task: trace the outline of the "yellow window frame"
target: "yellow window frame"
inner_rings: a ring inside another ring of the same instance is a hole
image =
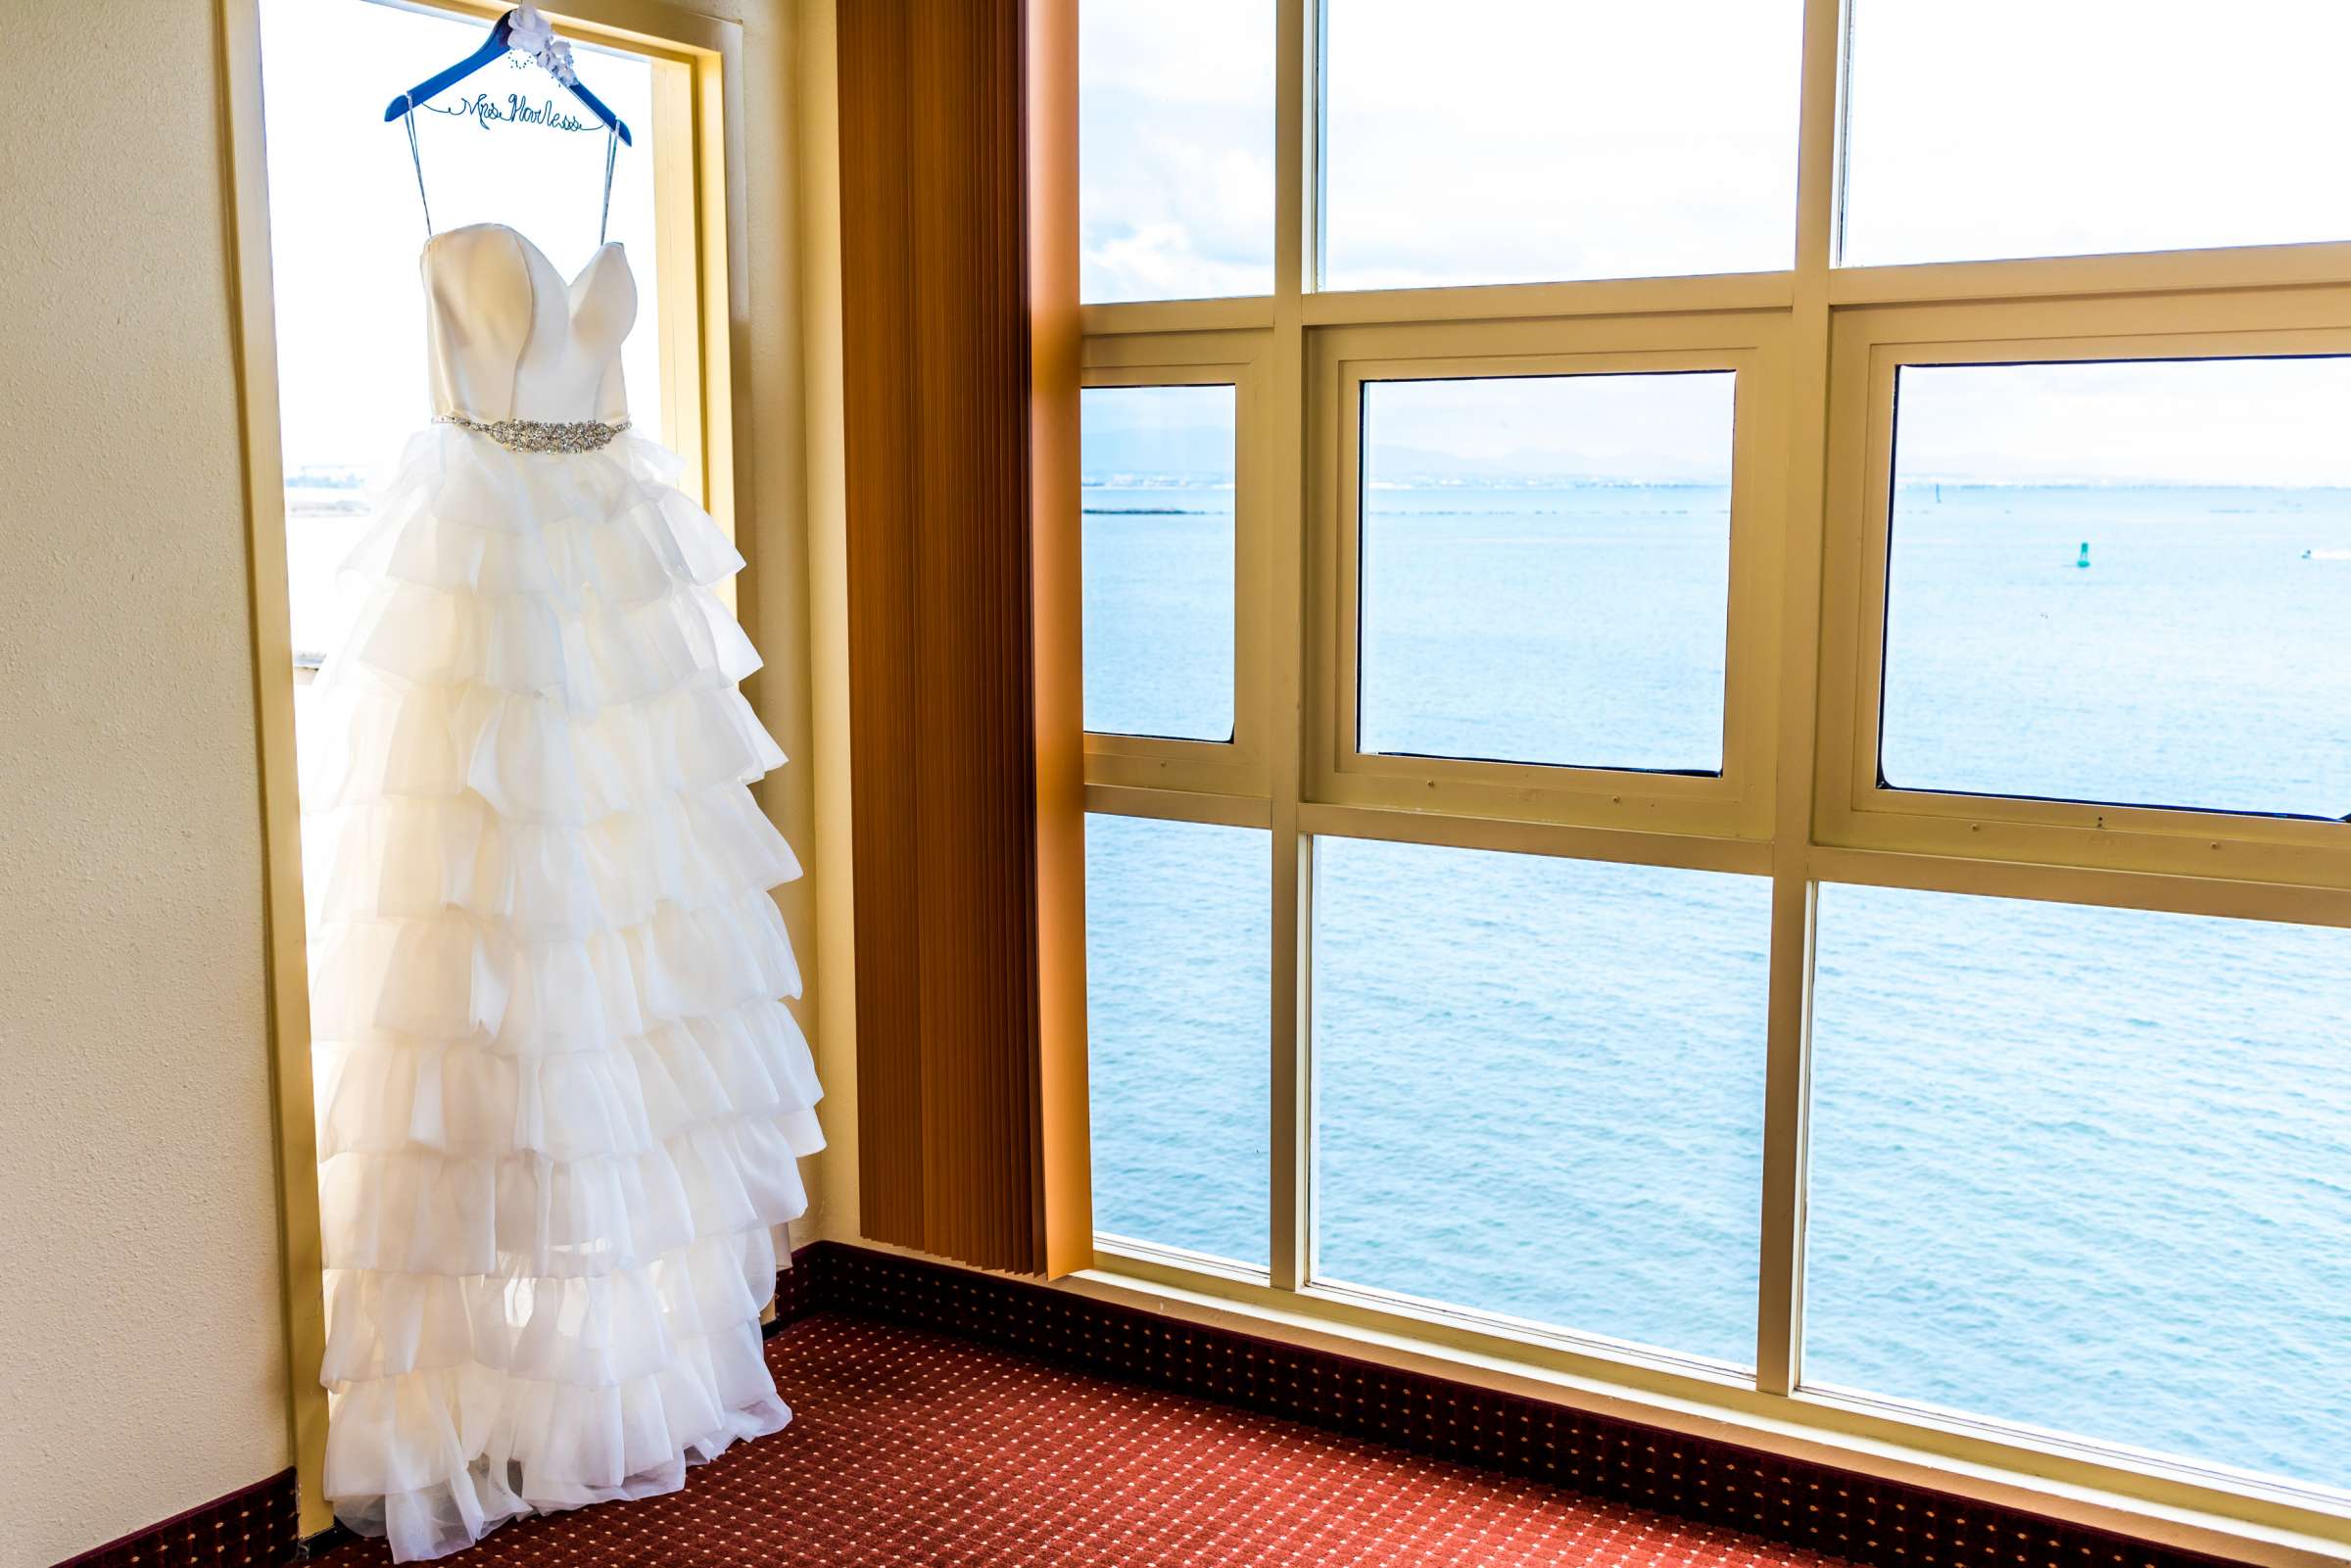
[[[1084,388],[1206,386],[1230,385],[1234,390],[1234,556],[1232,738],[1224,741],[1090,732],[1083,736],[1088,791],[1172,790],[1204,797],[1196,809],[1226,814],[1198,820],[1226,820],[1243,799],[1265,794],[1268,719],[1262,701],[1268,658],[1265,594],[1270,543],[1265,487],[1269,434],[1265,405],[1264,334],[1211,331],[1170,336],[1131,334],[1086,341],[1081,381]]]
[[[2351,824],[2259,814],[1889,788],[1876,779],[1883,689],[1888,530],[1895,459],[1894,387],[1900,367],[1911,364],[2102,362],[2351,354],[2351,288],[2055,301],[1994,301],[1839,311],[1835,329],[1835,390],[1824,609],[1817,836],[1840,847],[2325,888],[2351,885]]]
[[[1501,323],[1483,322],[1336,327],[1314,334],[1310,370],[1315,599],[1309,641],[1314,702],[1306,786],[1317,803],[1546,822],[1583,828],[1740,838],[1767,838],[1771,817],[1781,515],[1784,507],[1786,437],[1780,404],[1768,391],[1783,373],[1784,317],[1756,312]],[[1721,771],[1708,777],[1578,765],[1573,761],[1498,761],[1365,752],[1361,747],[1361,420],[1367,385],[1427,379],[1616,375],[1723,370],[1735,373],[1730,558]]]

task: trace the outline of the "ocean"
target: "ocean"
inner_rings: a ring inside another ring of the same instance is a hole
[[[1804,1381],[2327,1487],[2351,1485],[2351,931],[1835,885],[1821,893]],[[1759,879],[1325,838],[1315,855],[1316,1276],[1750,1367],[1752,1362],[1769,889]],[[2351,493],[2332,490],[1905,485],[1894,516],[1885,768],[1897,784],[2343,816],[2351,803]],[[1365,527],[1364,739],[1379,749],[1703,772],[1719,765],[1728,494],[1711,486],[1437,486],[1372,490]],[[1263,1264],[1268,1247],[1270,846],[1255,831],[1096,816],[1088,820],[1088,943],[1096,1222],[1102,1231]],[[1231,725],[1230,491],[1136,482],[1085,491],[1088,727],[1222,737]]]

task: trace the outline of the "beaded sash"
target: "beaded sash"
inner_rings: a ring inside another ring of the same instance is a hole
[[[437,416],[439,422],[447,422],[488,437],[512,451],[578,453],[599,451],[631,426],[627,419],[613,425],[596,421],[554,422],[525,420],[478,421],[458,413],[445,413]]]

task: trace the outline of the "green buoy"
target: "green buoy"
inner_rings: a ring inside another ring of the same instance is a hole
[[[2089,546],[2088,542],[2083,542],[2080,546],[2080,552],[2075,565],[2080,569],[2088,569],[2091,564],[2089,556]]]

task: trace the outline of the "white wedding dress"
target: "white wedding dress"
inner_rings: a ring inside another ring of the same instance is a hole
[[[570,281],[515,230],[481,224],[433,236],[423,255],[436,422],[409,442],[374,524],[346,565],[367,595],[354,628],[322,671],[301,749],[331,1418],[324,1487],[342,1521],[411,1560],[456,1551],[510,1516],[679,1489],[686,1465],[790,1420],[763,1360],[759,1319],[778,1268],[772,1229],[805,1208],[795,1161],[821,1147],[811,1054],[780,997],[799,993],[796,969],[771,889],[798,868],[745,787],[785,759],[736,688],[759,658],[712,589],[744,564],[712,520],[666,482],[675,459],[629,434],[619,354],[638,305],[624,251],[604,245]]]

